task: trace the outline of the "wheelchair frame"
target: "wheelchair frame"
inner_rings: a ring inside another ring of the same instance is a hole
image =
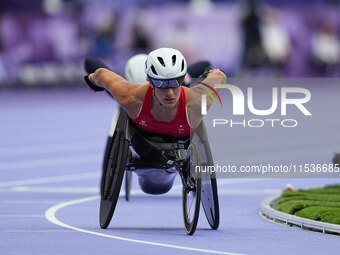
[[[195,171],[196,166],[209,166],[213,165],[213,160],[203,120],[200,125],[191,137],[190,144],[187,149],[182,146],[184,142],[178,138],[176,142],[178,148],[173,148],[176,143],[160,143],[160,147],[171,148],[175,153],[175,165],[181,177],[183,186],[182,193],[182,198],[183,216],[186,233],[190,236],[195,232],[198,220],[200,204],[201,201],[208,222],[212,229],[217,229],[219,225],[219,207],[216,178],[215,173]],[[108,227],[115,210],[122,184],[124,173],[126,173],[125,184],[125,197],[127,201],[130,197],[131,171],[135,171],[131,166],[131,162],[132,156],[129,147],[134,136],[139,129],[132,122],[123,109],[118,108],[114,114],[106,147],[103,165],[103,171],[101,185],[100,226],[104,229]],[[189,207],[188,199],[194,196],[194,209],[192,213]],[[155,165],[150,165],[150,169],[156,167]],[[163,165],[162,169],[167,169]]]

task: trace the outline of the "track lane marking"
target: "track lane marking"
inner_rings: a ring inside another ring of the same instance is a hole
[[[38,218],[45,217],[45,215],[20,215],[6,214],[2,214],[4,215],[0,215],[0,217],[23,217],[34,218]]]
[[[85,187],[87,186],[79,187],[66,187],[62,186],[54,187],[47,187],[43,186],[43,187],[20,186],[16,186],[4,191],[9,192],[20,192],[43,193],[60,193],[83,194],[99,194],[101,190],[97,187]],[[218,192],[219,195],[252,195],[273,194],[282,192],[282,189],[237,189],[226,188],[222,189],[219,189]],[[165,196],[181,196],[182,192],[182,186],[181,189],[173,189],[169,194],[162,194]],[[148,196],[143,193],[139,193],[132,191],[131,194],[138,196]],[[120,195],[125,194],[122,190]]]
[[[52,201],[45,200],[47,201],[39,200],[41,201],[31,200],[3,200],[5,201],[0,201],[0,203],[11,204],[39,204],[37,205],[46,204],[54,204],[62,202],[63,201],[56,201],[56,200],[54,201],[50,200]]]
[[[61,143],[61,142],[37,144],[29,145],[5,146],[0,146],[0,157],[17,156],[22,156],[33,155],[42,153],[47,154],[55,153],[59,152],[66,153],[84,151],[94,151],[94,149],[102,149],[102,143],[100,143],[96,140],[89,140],[91,141],[85,140],[87,141],[71,142],[65,142]]]
[[[94,163],[100,163],[102,159],[101,153],[88,153],[88,154],[72,156],[57,157],[38,159],[23,160],[21,161],[5,162],[0,164],[0,171],[11,170],[19,170],[35,168],[40,167],[54,167],[59,166],[76,165]]]
[[[62,193],[81,194],[98,194],[101,190],[97,187],[85,187],[87,186],[81,187],[31,187],[21,186],[11,187],[10,191],[17,192],[22,192],[41,193]]]
[[[71,230],[8,230],[4,232],[11,233],[43,233],[60,232],[75,232]]]
[[[89,173],[73,174],[56,176],[37,178],[27,179],[14,181],[0,182],[0,188],[5,187],[9,187],[21,185],[29,185],[36,184],[51,183],[68,181],[79,180],[90,179],[99,178],[101,174],[100,172],[87,172]]]
[[[4,187],[8,187],[22,185],[30,185],[37,184],[50,183],[68,181],[78,180],[85,179],[90,179],[99,178],[101,175],[101,173],[97,171],[95,172],[89,172],[87,173],[73,174],[56,176],[36,178],[27,179],[12,181],[0,182],[0,188]],[[237,179],[233,178],[229,179],[225,178],[217,178],[218,180],[218,186],[238,184],[239,183],[251,182],[262,181],[267,181],[271,179],[269,178],[262,179],[258,178],[243,178]],[[172,187],[172,190],[180,189],[182,188],[182,184],[177,184]]]
[[[135,239],[127,238],[91,231],[73,226],[62,222],[55,217],[56,212],[65,207],[81,203],[89,202],[90,201],[100,199],[100,196],[91,196],[80,199],[70,201],[61,203],[54,206],[48,209],[45,213],[46,219],[52,223],[62,227],[76,231],[94,235],[113,239],[130,242],[149,245],[178,249],[183,250],[193,251],[205,253],[219,254],[230,255],[245,255],[245,254],[220,251],[205,249],[196,248],[169,244],[157,242],[146,241]]]

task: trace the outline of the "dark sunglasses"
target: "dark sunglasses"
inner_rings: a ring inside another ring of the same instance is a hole
[[[148,77],[151,83],[157,88],[165,89],[172,88],[176,88],[180,86],[184,80],[185,76],[185,75],[178,78],[172,79],[157,79],[151,78],[149,75]]]

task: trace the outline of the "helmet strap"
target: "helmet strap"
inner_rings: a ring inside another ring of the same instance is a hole
[[[158,99],[156,96],[155,91],[155,86],[153,85],[152,84],[153,88],[153,96],[162,110],[162,111],[166,111],[166,110],[163,105]]]
[[[156,100],[160,106],[164,106],[163,105],[157,98],[155,94],[155,87],[152,83],[151,85],[153,89],[153,96]]]
[[[163,105],[157,98],[155,94],[155,89],[153,89],[153,95],[156,100],[160,106],[164,106]]]

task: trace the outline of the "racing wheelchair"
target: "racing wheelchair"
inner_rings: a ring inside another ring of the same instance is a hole
[[[215,174],[208,171],[200,171],[201,167],[213,165],[213,160],[209,144],[207,138],[207,134],[203,121],[191,136],[184,138],[178,138],[146,132],[139,129],[130,119],[127,114],[122,108],[118,108],[114,114],[104,156],[101,184],[100,219],[100,227],[106,229],[110,223],[114,213],[119,196],[123,180],[124,173],[126,174],[125,183],[125,196],[127,201],[130,195],[131,177],[131,171],[138,175],[139,185],[143,192],[150,194],[162,194],[168,192],[173,185],[176,175],[179,174],[182,182],[182,207],[185,230],[188,235],[192,235],[195,232],[199,216],[200,206],[201,202],[208,222],[212,229],[217,229],[219,225],[219,207],[216,178]]]

